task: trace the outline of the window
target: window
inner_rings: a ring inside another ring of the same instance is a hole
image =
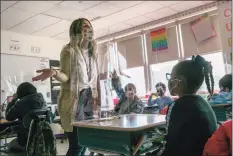
[[[173,66],[175,66],[178,62],[178,60],[174,60],[176,61],[172,61],[156,64],[150,65],[151,73],[151,79],[152,85],[151,92],[156,92],[155,87],[156,84],[160,82],[164,83],[167,87],[168,80],[167,82],[166,76],[166,73],[171,73]],[[166,95],[170,95],[170,94],[168,90],[168,88],[166,94]]]
[[[127,84],[130,83],[134,83],[137,89],[137,95],[140,96],[145,96],[146,92],[145,85],[144,68],[142,65],[141,67],[137,67],[123,70],[123,72],[130,76],[131,78],[122,77],[122,79],[121,79],[123,87]]]
[[[218,92],[220,91],[219,86],[218,84],[220,79],[226,74],[225,69],[223,58],[223,56],[222,52],[217,52],[215,53],[200,55],[206,59],[206,61],[210,61],[213,67],[214,86],[214,90],[216,90],[213,92]],[[204,82],[200,89],[198,93],[201,94],[207,94],[207,95],[209,94],[207,90],[205,82]],[[190,59],[192,58],[187,58]]]

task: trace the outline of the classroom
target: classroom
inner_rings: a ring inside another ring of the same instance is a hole
[[[201,156],[232,155],[232,1],[161,1],[1,1],[1,92],[0,115],[0,155],[33,156],[55,156],[59,155],[74,156],[104,156],[113,155],[134,156],[138,155],[153,156]]]

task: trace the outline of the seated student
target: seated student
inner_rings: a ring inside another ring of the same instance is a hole
[[[168,87],[171,95],[175,96],[179,96],[179,98],[169,105],[167,113],[167,135],[166,133],[163,146],[159,152],[155,151],[146,155],[179,156],[201,156],[204,148],[204,146],[208,139],[214,132],[217,128],[217,123],[215,115],[209,103],[200,96],[196,94],[198,90],[201,86],[205,78],[206,83],[208,91],[212,96],[213,90],[213,85],[212,68],[211,64],[202,57],[198,55],[190,60],[181,61],[173,67],[171,74],[167,74],[168,83]],[[209,76],[211,77],[211,85],[210,87]]]
[[[228,74],[224,76],[219,80],[219,84],[220,92],[219,94],[214,94],[216,95],[211,96],[209,102],[212,104],[216,104],[231,103],[232,99],[232,74]]]
[[[231,92],[232,90],[232,74],[226,74],[226,75],[222,77],[219,81],[219,85],[221,92]]]
[[[209,139],[206,144],[204,149],[203,156],[231,156],[232,154],[232,120],[229,120],[220,125],[220,126]]]
[[[148,106],[155,105],[153,104],[158,104],[159,108],[159,112],[160,111],[165,107],[174,101],[173,100],[173,99],[167,96],[165,96],[166,88],[165,84],[164,84],[160,82],[161,83],[157,83],[155,87],[156,87],[157,93],[152,93],[148,100]],[[153,100],[152,101],[152,97],[153,95],[158,96],[159,96],[159,97]]]
[[[20,84],[17,89],[16,95],[15,95],[13,100],[7,105],[6,112],[6,120],[11,121],[18,119],[19,123],[18,128],[19,126],[19,132],[18,130],[17,138],[10,143],[10,148],[12,149],[16,149],[23,150],[26,144],[27,140],[27,132],[24,128],[22,122],[24,116],[31,111],[35,109],[43,109],[47,110],[46,103],[41,93],[37,93],[37,90],[31,83],[25,82],[21,84]]]
[[[121,87],[121,83],[119,78],[117,75],[116,71],[114,70],[112,77],[112,85],[115,90],[117,94],[120,99],[114,110],[116,114],[120,115],[121,114],[129,114],[134,113],[136,114],[143,113],[144,107],[143,103],[142,102],[136,95],[136,88],[134,84],[130,83],[126,85],[124,89]]]

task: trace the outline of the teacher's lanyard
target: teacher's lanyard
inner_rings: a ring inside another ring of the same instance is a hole
[[[85,55],[83,53],[83,49],[81,52],[82,56],[84,59],[86,67],[86,69],[88,77],[88,81],[92,80],[91,79],[91,57],[89,56],[88,55],[89,63],[88,65]],[[87,50],[86,53],[88,52]],[[84,51],[84,53],[85,53],[85,52]]]

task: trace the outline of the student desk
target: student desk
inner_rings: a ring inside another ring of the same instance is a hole
[[[12,130],[10,129],[13,128],[13,127],[18,125],[18,121],[17,120],[13,121],[8,121],[5,119],[1,119],[0,122],[0,137],[1,143],[0,148],[5,147],[5,146],[7,143],[7,138],[17,137],[15,136],[17,136],[16,132],[15,132]],[[2,143],[2,141],[3,139],[5,143]]]
[[[0,132],[6,128],[9,127],[18,125],[18,121],[17,120],[13,121],[9,121],[5,119],[1,119],[0,122]]]
[[[232,115],[231,114],[232,112],[231,111],[229,112],[228,113],[227,108],[231,108],[232,104],[211,104],[211,106],[213,109],[215,113],[216,117],[219,122],[223,122],[227,120],[229,117],[230,119]]]
[[[158,126],[164,126],[166,122],[165,121],[165,115],[139,114],[129,114],[127,115],[122,115],[109,118],[96,119],[84,121],[74,122],[70,125],[78,127],[78,131],[79,141],[80,145],[96,150],[101,151],[110,152],[127,155],[132,155],[133,151],[133,147],[137,144],[139,139],[142,137],[143,133],[151,130]]]

